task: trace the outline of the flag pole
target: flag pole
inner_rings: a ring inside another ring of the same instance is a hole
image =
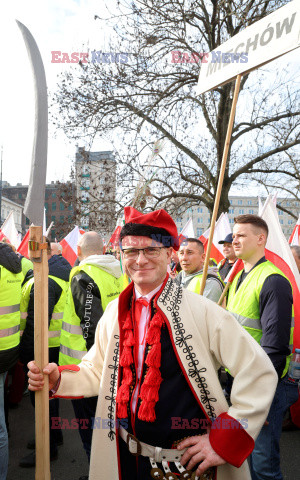
[[[236,78],[235,88],[234,92],[233,99],[229,121],[227,131],[224,148],[220,172],[217,189],[213,212],[210,229],[210,232],[207,246],[206,255],[201,283],[200,291],[200,295],[202,295],[205,287],[210,256],[217,215],[219,207],[220,199],[223,183],[225,171],[229,149],[231,138],[235,115],[237,102],[240,88],[241,79],[242,75],[240,73]]]
[[[48,272],[47,249],[47,244],[43,243],[43,228],[40,226],[30,226],[29,245],[30,258],[33,262],[34,268],[34,352],[35,362],[41,371],[49,363],[48,354]],[[35,480],[51,480],[50,469],[49,427],[49,380],[48,375],[44,375],[44,388],[40,391],[35,391],[35,433],[36,455],[36,461]]]

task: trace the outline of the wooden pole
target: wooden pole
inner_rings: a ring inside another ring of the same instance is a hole
[[[47,250],[43,249],[42,250],[30,251],[30,257],[34,265],[34,344],[35,360],[41,371],[48,363],[48,271]],[[44,377],[44,389],[35,393],[35,433],[36,455],[36,463],[35,480],[51,480],[50,467],[49,426],[49,380],[47,374]],[[43,243],[42,227],[35,226],[31,226],[30,229],[29,239],[38,242],[39,244]]]
[[[221,166],[217,189],[213,212],[210,229],[210,233],[207,246],[206,255],[201,283],[200,291],[200,295],[202,295],[205,287],[210,256],[211,249],[217,215],[219,207],[220,199],[223,183],[225,171],[229,149],[231,138],[236,109],[237,102],[240,88],[241,78],[242,76],[239,74],[236,79],[234,94],[233,99],[229,121],[225,142]]]

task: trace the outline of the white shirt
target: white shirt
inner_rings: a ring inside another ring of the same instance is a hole
[[[139,334],[138,357],[137,381],[132,400],[132,409],[133,413],[135,413],[137,401],[137,397],[139,389],[139,384],[141,376],[145,349],[145,342],[146,334],[151,313],[151,308],[150,301],[155,294],[161,289],[162,284],[155,289],[144,296],[135,288],[135,299],[143,298],[149,303],[148,307],[142,305],[141,315],[139,321],[138,336]]]

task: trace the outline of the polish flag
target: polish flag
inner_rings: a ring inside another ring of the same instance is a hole
[[[297,222],[289,239],[289,242],[287,242],[291,245],[295,245],[298,246],[300,245],[299,241],[300,233],[300,214]]]
[[[29,230],[28,230],[22,240],[17,250],[21,255],[27,258],[29,258],[28,250],[29,234]]]
[[[78,226],[75,226],[73,230],[60,242],[59,242],[62,247],[62,254],[65,259],[73,266],[76,260],[77,256],[77,245],[79,240],[84,233],[85,233],[84,230],[80,230]]]
[[[0,228],[0,241],[1,241],[5,238],[9,244],[10,243],[11,243],[9,240],[2,231]]]
[[[119,242],[119,238],[122,226],[117,226],[114,231],[107,245],[111,244],[113,245],[117,245]]]
[[[217,264],[224,258],[223,251],[223,245],[219,244],[218,242],[224,239],[227,235],[231,233],[231,230],[229,222],[228,213],[222,213],[216,223],[214,233],[210,256]],[[205,252],[207,246],[210,230],[209,228],[205,233],[198,238],[204,245]]]
[[[10,242],[13,245],[17,248],[19,244],[18,232],[15,226],[13,211],[11,211],[1,227],[1,231],[3,234]]]
[[[276,208],[271,197],[268,197],[264,206],[261,216],[268,224],[269,232],[266,248],[266,258],[276,265],[287,277],[290,281],[293,289],[295,325],[294,332],[294,348],[300,348],[300,275],[292,253],[288,243],[283,233],[280,225]]]

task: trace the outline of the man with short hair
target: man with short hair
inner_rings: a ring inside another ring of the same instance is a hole
[[[78,365],[57,368],[56,364],[47,364],[42,373],[49,375],[49,387],[52,395],[71,397],[99,395],[95,419],[89,480],[136,480],[196,478],[205,473],[206,480],[250,480],[247,457],[253,449],[254,441],[266,417],[276,386],[276,375],[269,359],[256,342],[241,328],[230,314],[206,298],[184,289],[168,277],[167,270],[171,257],[172,245],[177,250],[178,233],[174,220],[163,210],[143,214],[131,207],[125,207],[125,223],[120,236],[123,266],[132,281],[119,297],[108,305],[97,328],[94,345]],[[220,365],[225,365],[233,372],[234,380],[232,406],[228,407],[219,382],[217,372]],[[43,376],[34,362],[29,362],[29,388],[34,391],[43,389]]]
[[[59,243],[55,242],[51,242],[51,256],[57,255],[61,256],[62,254],[62,247]]]
[[[225,237],[225,239],[218,242],[219,244],[223,244],[223,253],[225,258],[224,259],[220,261],[218,265],[219,273],[223,281],[224,281],[227,276],[231,270],[237,258],[234,251],[232,244],[233,239],[232,236],[232,232]]]
[[[252,471],[252,480],[264,480],[268,478],[279,480],[283,479],[280,468],[279,443],[283,418],[288,407],[298,399],[297,385],[287,380],[287,375],[293,341],[292,314],[293,297],[290,283],[283,273],[273,264],[265,259],[265,249],[268,233],[268,227],[266,223],[261,217],[254,215],[240,215],[234,219],[235,223],[233,230],[233,246],[236,256],[244,261],[244,269],[236,275],[229,290],[227,308],[244,328],[260,345],[267,354],[277,372],[278,383],[274,399],[267,420],[258,437],[251,457]]]
[[[178,275],[175,280],[179,285],[181,285],[189,290],[199,294],[200,290],[203,273],[203,268],[205,260],[205,256],[204,247],[201,241],[195,238],[188,238],[181,243],[178,255],[182,270]],[[203,292],[203,296],[217,303],[222,293],[224,285],[218,273],[217,267],[209,267],[205,287]]]
[[[73,268],[70,275],[70,282],[63,319],[60,342],[59,365],[79,364],[81,360],[93,345],[97,325],[103,314],[108,304],[120,294],[123,288],[123,278],[119,261],[111,255],[103,255],[103,240],[97,232],[91,231],[85,233],[79,240],[77,247],[77,254],[80,261],[79,265]],[[93,421],[95,415],[97,396],[89,398],[72,400],[75,416],[79,421],[79,431],[83,445],[89,461],[90,457]]]

